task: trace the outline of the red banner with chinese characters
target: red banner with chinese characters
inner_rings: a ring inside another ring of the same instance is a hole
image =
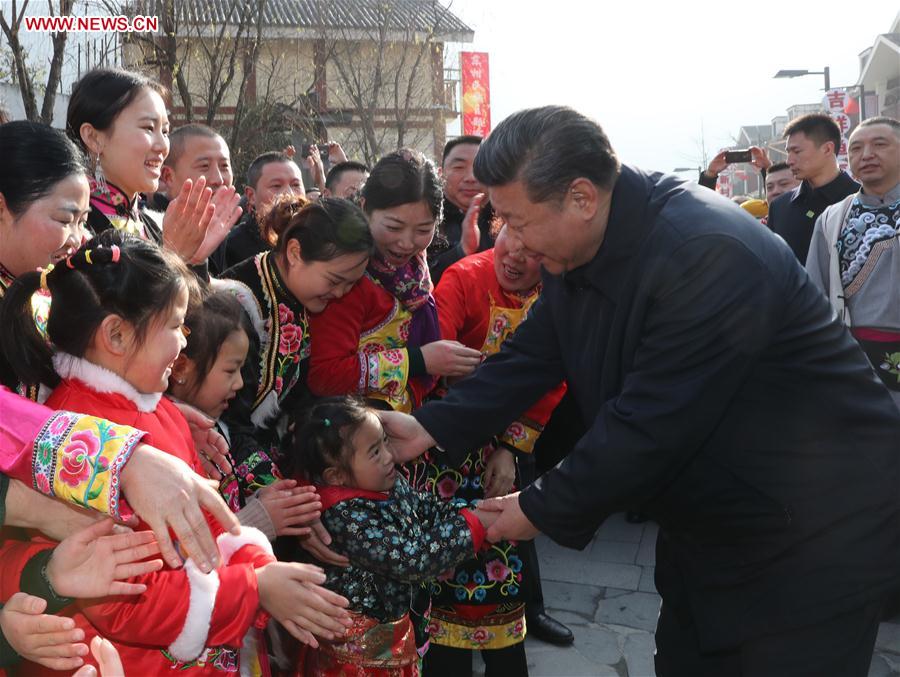
[[[462,112],[463,116],[462,135],[470,135],[487,136],[491,128],[488,54],[483,52],[460,52],[462,93]]]

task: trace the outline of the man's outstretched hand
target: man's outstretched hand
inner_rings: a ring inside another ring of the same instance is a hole
[[[429,448],[436,445],[436,441],[414,417],[400,412],[379,412],[378,414],[390,442],[390,446],[397,464],[413,460],[422,454]]]
[[[504,496],[483,500],[477,505],[480,511],[500,513],[487,529],[487,540],[493,542],[504,540],[531,540],[540,532],[528,519],[521,509],[519,502],[520,491]]]

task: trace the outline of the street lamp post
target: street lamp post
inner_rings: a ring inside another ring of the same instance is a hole
[[[823,71],[795,70],[780,70],[775,74],[774,78],[791,78],[809,75],[823,75],[824,79],[825,91],[830,90],[830,69],[827,65]]]

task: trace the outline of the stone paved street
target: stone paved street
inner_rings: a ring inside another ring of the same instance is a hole
[[[538,541],[546,605],[553,616],[570,626],[575,635],[575,645],[568,648],[558,648],[530,638],[526,641],[529,669],[531,677],[654,677],[653,659],[654,643],[653,634],[659,607],[659,598],[655,591],[653,578],[656,526],[651,523],[636,525],[627,523],[622,515],[616,515],[604,523],[591,546],[582,552],[562,548],[543,536]],[[881,625],[869,677],[900,676],[900,616]]]

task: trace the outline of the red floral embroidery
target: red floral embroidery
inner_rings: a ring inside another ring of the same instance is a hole
[[[486,643],[491,640],[492,635],[483,627],[480,627],[471,633],[471,640],[477,644],[482,644]]]
[[[450,498],[454,496],[459,487],[458,483],[449,477],[446,477],[437,482],[436,487],[441,498]]]
[[[100,452],[100,440],[90,431],[84,430],[74,434],[63,452],[60,474],[61,480],[70,486],[76,487],[91,476],[91,459]],[[102,464],[108,464],[107,459],[101,457],[98,461]]]
[[[506,580],[509,575],[511,570],[499,560],[492,560],[486,564],[486,571],[488,580],[496,582],[502,582]]]
[[[275,389],[278,394],[282,393],[283,385],[283,379],[281,376],[277,376],[275,380]]]
[[[525,430],[524,426],[519,422],[514,422],[510,424],[506,431],[507,436],[514,441],[520,441],[526,437]]]
[[[302,329],[299,325],[291,324],[287,324],[282,327],[279,346],[279,353],[283,355],[294,353],[300,350],[303,333]]]
[[[35,476],[35,483],[39,492],[46,495],[50,495],[50,485],[49,480],[45,474],[41,473]]]
[[[285,305],[279,302],[278,308],[279,316],[279,320],[280,324],[285,325],[294,323],[295,317],[293,311]]]

